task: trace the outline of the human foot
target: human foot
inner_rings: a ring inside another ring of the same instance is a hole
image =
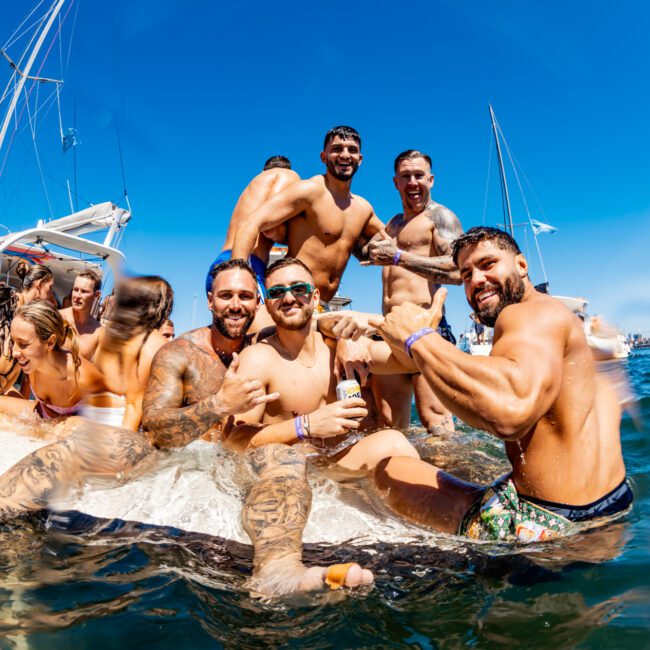
[[[342,587],[355,587],[372,584],[374,580],[373,574],[355,563],[330,565],[330,567],[307,567],[301,563],[291,562],[281,559],[269,563],[255,574],[248,583],[251,595],[259,597],[277,596],[295,593],[314,591],[328,587],[332,589],[338,589]]]

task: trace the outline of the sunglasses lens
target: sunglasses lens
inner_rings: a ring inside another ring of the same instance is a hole
[[[285,291],[285,287],[277,286],[279,287],[271,287],[267,290],[267,294],[268,298],[272,299],[276,299],[279,298],[284,295]]]
[[[309,289],[309,285],[304,283],[299,283],[291,286],[290,288],[293,295],[298,296],[303,296],[307,294]]]

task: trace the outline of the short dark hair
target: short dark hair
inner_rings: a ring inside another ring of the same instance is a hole
[[[336,137],[347,140],[350,139],[355,140],[361,149],[361,138],[358,132],[353,128],[348,126],[340,125],[329,130],[325,136],[323,148],[325,149],[330,142]]]
[[[280,168],[291,169],[291,162],[286,156],[276,155],[269,158],[264,164],[263,171],[269,170],[275,168]]]
[[[265,276],[265,280],[274,272],[279,269],[292,265],[296,265],[301,267],[308,272],[313,280],[313,275],[309,267],[301,261],[299,259],[287,256],[279,259],[274,262],[266,269]]]
[[[467,246],[476,244],[483,241],[492,241],[499,249],[512,251],[516,254],[521,254],[521,250],[513,237],[508,233],[503,230],[497,228],[480,226],[482,227],[472,227],[459,237],[452,242],[452,257],[455,264],[458,265],[458,257],[461,250]]]
[[[98,291],[101,287],[101,282],[102,282],[100,274],[94,270],[89,268],[84,270],[79,273],[76,277],[82,277],[90,279],[93,283],[93,291]]]
[[[224,261],[216,266],[209,272],[212,279],[211,286],[212,287],[216,278],[220,273],[237,268],[248,272],[253,277],[257,288],[257,277],[253,269],[249,263],[239,258],[235,258]]]
[[[431,170],[432,163],[431,159],[429,155],[418,150],[413,149],[409,149],[399,154],[395,159],[394,164],[394,171],[396,174],[401,161],[419,158],[423,158],[428,164]]]

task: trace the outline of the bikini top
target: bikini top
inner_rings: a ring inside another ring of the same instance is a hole
[[[50,419],[56,417],[77,415],[81,412],[82,406],[82,400],[80,400],[72,406],[67,407],[63,407],[50,404],[38,397],[31,387],[31,393],[37,402],[37,412],[45,419]],[[46,408],[55,413],[57,416],[52,416],[45,410]]]

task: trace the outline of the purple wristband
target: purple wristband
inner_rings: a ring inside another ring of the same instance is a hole
[[[294,418],[294,425],[297,438],[301,441],[304,441],[305,437],[304,430],[302,424],[302,416],[298,416]]]
[[[396,266],[398,265],[401,258],[403,252],[402,250],[398,248],[395,253],[393,260],[393,265]]]
[[[413,344],[423,337],[435,331],[431,328],[423,328],[410,335],[407,339],[405,343],[405,351],[408,356],[412,358],[411,348]]]

